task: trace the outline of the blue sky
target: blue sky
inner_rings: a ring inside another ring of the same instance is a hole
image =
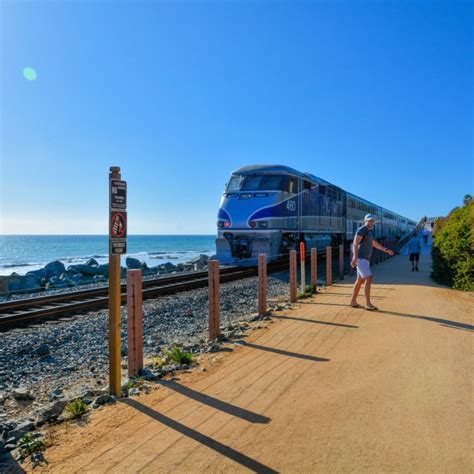
[[[473,189],[473,8],[471,2],[358,2],[249,2],[137,2],[85,1],[43,2],[1,2],[1,233],[107,233],[109,165],[119,165],[128,184],[129,233],[214,233],[220,194],[231,170],[247,164],[278,163],[311,172],[361,196],[411,218],[445,214]],[[25,80],[24,67],[35,68],[37,80]]]

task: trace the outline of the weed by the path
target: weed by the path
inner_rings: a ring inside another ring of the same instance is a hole
[[[31,433],[26,433],[20,440],[19,445],[20,443],[20,454],[24,457],[30,456],[35,454],[40,453],[45,450],[45,446],[44,442],[36,437]]]
[[[72,418],[76,418],[80,417],[84,415],[88,412],[89,408],[87,404],[82,400],[81,399],[77,399],[72,401],[66,406],[66,411],[70,414]]]
[[[193,364],[195,360],[193,355],[189,352],[183,351],[179,346],[175,345],[169,350],[163,350],[163,356],[159,356],[157,355],[152,358],[152,364],[154,368],[160,369],[167,365],[175,364],[176,365],[189,365]]]
[[[141,377],[136,377],[138,378],[133,378],[128,381],[124,386],[124,387],[127,391],[133,388],[140,388],[144,386],[145,382],[145,380]]]
[[[315,294],[317,290],[315,285],[307,285],[303,293],[299,293],[298,296],[298,298],[302,299],[310,297],[314,294]]]

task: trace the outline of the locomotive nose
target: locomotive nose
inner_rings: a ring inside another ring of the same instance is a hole
[[[273,204],[277,202],[279,197],[280,192],[274,192],[270,193],[243,193],[223,196],[218,214],[218,229],[229,229],[236,230],[251,229],[257,227],[257,224],[252,225],[249,221],[250,216],[260,209]]]

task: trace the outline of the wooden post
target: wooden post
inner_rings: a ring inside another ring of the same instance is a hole
[[[326,249],[326,285],[328,286],[332,285],[332,250],[331,246],[327,246]]]
[[[266,314],[267,310],[267,259],[266,254],[260,254],[258,258],[258,278],[259,282],[258,301],[258,311],[260,317]]]
[[[127,317],[128,339],[128,376],[138,376],[143,368],[143,320],[142,297],[142,275],[141,270],[127,270]]]
[[[291,250],[290,253],[290,302],[294,304],[297,300],[297,254],[296,250]]]
[[[109,249],[109,391],[111,395],[121,396],[121,255],[112,255],[111,249]],[[121,180],[120,167],[110,167],[109,180],[109,187],[111,179]]]
[[[341,244],[339,246],[339,276],[342,281],[344,278],[344,246],[345,245]]]
[[[306,276],[305,271],[305,244],[304,242],[300,242],[300,251],[301,279],[301,293],[304,293],[306,288],[306,284],[305,277]]]
[[[315,287],[316,289],[317,285],[317,249],[312,247],[311,252],[311,285]]]
[[[217,339],[220,334],[220,315],[219,292],[220,285],[219,268],[219,260],[210,260],[208,263],[208,276],[209,280],[208,284],[209,296],[209,340],[211,341]]]

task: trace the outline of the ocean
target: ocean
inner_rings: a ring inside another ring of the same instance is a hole
[[[108,263],[108,235],[16,235],[2,235],[0,239],[0,275],[8,275],[15,272],[21,275],[29,271],[41,268],[46,264],[54,260],[61,260],[66,266],[78,263],[84,263],[90,258],[94,258],[100,263]],[[171,262],[175,264],[187,261],[201,254],[210,256],[215,254],[215,235],[129,235],[127,239],[128,253],[124,257],[128,256],[136,258],[150,266],[155,266],[162,263]],[[125,266],[125,258],[122,258],[122,265]]]

